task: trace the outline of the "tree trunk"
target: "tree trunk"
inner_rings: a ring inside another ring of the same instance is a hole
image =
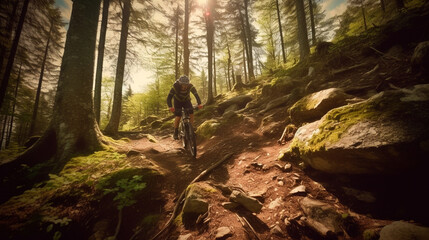
[[[244,44],[243,46],[242,54],[243,56],[243,69],[246,83],[247,82],[249,82],[248,79],[248,75],[246,69],[246,53]]]
[[[179,4],[177,7],[175,19],[175,27],[176,27],[175,31],[176,35],[175,48],[175,80],[179,78],[179,62],[178,55],[179,37]]]
[[[54,25],[52,21],[51,23],[50,30],[48,34],[48,37],[43,57],[41,68],[41,73],[40,71],[38,86],[36,94],[35,102],[34,104],[32,117],[30,126],[29,135],[31,137],[34,133],[37,117],[38,108],[41,91],[44,74],[45,67],[51,39],[51,35]]]
[[[7,104],[5,111],[4,117],[2,125],[2,129],[0,139],[0,151],[3,147],[3,142],[5,139],[6,132],[7,127],[8,115],[10,105],[9,102],[6,102]]]
[[[227,73],[227,82],[228,90],[231,90],[231,78],[230,74],[231,66],[231,53],[229,43],[227,43],[228,58]]]
[[[100,120],[101,104],[101,94],[102,80],[102,76],[104,57],[105,44],[107,28],[108,21],[109,5],[109,0],[103,0],[102,22],[101,23],[100,33],[98,46],[98,50],[97,65],[95,82],[94,93],[94,110],[97,123],[99,124]]]
[[[19,1],[14,1],[12,11],[10,16],[9,23],[6,28],[4,39],[7,41],[0,45],[0,76],[1,76],[3,69],[3,64],[4,60],[6,57],[6,51],[7,45],[8,45],[12,35],[13,26],[14,24],[17,7]]]
[[[32,185],[15,175],[17,170],[21,168],[21,163],[30,166],[43,162],[48,163],[36,173],[39,180],[47,177],[47,173],[60,171],[71,156],[81,153],[90,153],[102,149],[102,135],[96,122],[93,107],[92,95],[96,38],[100,0],[74,0],[63,56],[51,123],[41,138],[31,147],[16,159],[0,166],[0,173],[8,175],[12,179],[8,183],[2,182],[1,186],[7,194],[1,195],[0,200],[4,200],[23,191]],[[15,187],[20,185],[24,185],[19,190]]]
[[[24,23],[25,17],[27,12],[28,6],[30,0],[24,0],[24,2],[21,13],[17,28],[15,32],[15,36],[12,45],[9,55],[8,60],[0,87],[0,108],[2,107],[3,103],[6,93],[14,61],[20,37]]]
[[[316,37],[316,33],[314,17],[313,8],[313,4],[312,0],[308,0],[309,2],[309,7],[310,19],[312,35],[312,45],[314,46],[316,43],[317,42]]]
[[[9,127],[9,135],[7,136],[6,143],[6,148],[9,146],[13,129],[13,125],[15,110],[16,105],[17,101],[17,97],[20,81],[21,75],[22,63],[21,63],[19,68],[16,85],[15,89],[14,96],[11,119]]]
[[[243,35],[243,40],[242,38],[243,44],[243,52],[244,50],[246,54],[245,55],[249,56],[248,42],[247,40],[246,33],[246,29],[243,17],[240,10],[240,17]],[[243,65],[249,64],[248,60],[247,62],[246,59],[246,58],[243,53]],[[233,74],[233,86],[235,83],[235,77]],[[245,76],[247,80],[247,73]],[[245,69],[245,66],[244,67]],[[234,73],[234,70],[233,71]]]
[[[298,26],[298,37],[300,56],[300,61],[304,61],[308,56],[310,52],[309,45],[308,41],[307,28],[305,13],[303,0],[295,0],[296,6],[296,11]]]
[[[213,54],[213,92],[214,96],[217,96],[216,75],[217,77],[216,70],[216,54],[215,56],[216,51],[214,49]]]
[[[113,135],[117,135],[120,121],[122,100],[122,91],[124,75],[125,65],[127,46],[127,42],[129,23],[131,4],[130,0],[123,0],[124,5],[123,10],[122,24],[120,42],[119,47],[119,51],[117,63],[115,83],[113,102],[112,112],[111,117],[107,126],[105,130],[106,134]]]
[[[214,102],[213,93],[213,48],[214,28],[212,10],[211,5],[212,7],[212,2],[210,1],[206,4],[208,5],[207,10],[209,14],[207,15],[206,16],[207,38],[207,42],[208,62],[208,74],[207,95],[207,100],[206,105],[210,105]]]
[[[252,51],[253,39],[252,34],[250,26],[248,10],[248,0],[244,0],[245,14],[246,24],[246,28],[248,44],[248,52],[247,56],[248,66],[248,72],[249,78],[250,80],[254,79],[253,59],[253,49]]]
[[[184,25],[183,41],[184,47],[184,75],[189,76],[189,56],[190,58],[189,43],[188,35],[189,29],[189,13],[190,15],[189,6],[189,0],[185,0],[185,6]]]
[[[282,32],[282,27],[280,15],[279,0],[276,0],[277,15],[278,19],[279,31],[281,43],[282,54],[283,58],[283,62],[285,65],[286,61],[286,57],[284,45],[283,33]]]

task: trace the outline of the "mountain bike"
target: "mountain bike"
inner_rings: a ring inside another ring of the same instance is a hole
[[[196,158],[197,152],[196,140],[196,136],[194,132],[192,124],[190,122],[189,109],[182,108],[182,113],[181,122],[179,126],[179,139],[182,139],[183,147],[188,150],[191,154],[193,158]]]

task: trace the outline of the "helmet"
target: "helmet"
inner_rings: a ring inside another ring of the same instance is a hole
[[[185,75],[184,75],[182,76],[178,79],[178,82],[181,84],[189,84],[190,82],[189,78]]]

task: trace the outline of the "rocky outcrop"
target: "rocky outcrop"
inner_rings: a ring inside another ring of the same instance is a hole
[[[330,88],[306,96],[295,103],[289,110],[290,115],[292,122],[298,124],[306,122],[311,122],[321,118],[325,114],[330,110],[347,104],[347,100],[355,97],[344,93],[341,89],[335,88]]]
[[[341,214],[337,212],[335,208],[334,208],[328,204],[306,197],[300,201],[300,205],[306,217],[304,220],[305,224],[310,227],[317,231],[320,235],[326,237],[326,236],[335,235],[342,233],[342,219]]]
[[[386,226],[381,230],[380,235],[380,240],[424,240],[429,239],[429,228],[427,227],[418,226],[410,223],[398,221],[396,221]]]
[[[213,120],[208,120],[204,122],[197,128],[196,133],[197,135],[206,139],[207,139],[213,136],[220,125],[220,122],[217,121],[212,119]]]
[[[253,100],[252,96],[248,95],[240,95],[227,100],[219,104],[217,110],[219,114],[223,114],[227,108],[228,110],[228,108],[233,105],[237,105],[238,109],[241,109],[245,107],[247,103]]]
[[[345,106],[331,110],[320,120],[303,126],[299,128],[290,146],[280,157],[297,155],[313,168],[330,173],[363,174],[394,174],[417,168],[426,160],[429,154],[429,113],[421,109],[429,109],[429,84],[425,85],[417,85],[411,90],[405,89],[382,92],[363,102]]]

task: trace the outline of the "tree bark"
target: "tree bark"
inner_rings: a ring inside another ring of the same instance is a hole
[[[131,4],[130,0],[123,0],[124,5],[123,10],[122,24],[120,42],[119,47],[119,51],[117,63],[115,83],[113,102],[112,111],[111,117],[107,126],[106,125],[105,133],[111,135],[117,135],[120,121],[121,114],[122,96],[122,91],[124,75],[125,65],[127,46],[127,42]]]
[[[30,126],[29,135],[31,137],[34,133],[35,128],[36,124],[39,102],[41,91],[43,80],[47,56],[48,55],[51,38],[52,31],[54,27],[53,21],[52,23],[51,21],[50,31],[49,29],[48,38],[46,44],[42,62],[40,75],[39,76],[38,88],[37,89],[35,101],[33,109],[33,112]]]
[[[312,35],[312,45],[314,46],[316,43],[317,42],[316,37],[315,23],[314,18],[313,8],[313,4],[312,0],[308,0],[309,2],[309,9],[310,19]]]
[[[228,58],[227,73],[227,82],[228,90],[231,90],[231,78],[230,74],[231,66],[231,53],[229,43],[227,43]]]
[[[24,2],[19,20],[12,45],[5,70],[2,81],[0,87],[0,108],[2,107],[3,103],[6,93],[14,61],[19,42],[20,36],[23,28],[24,22],[28,7],[29,3],[29,0],[24,0]]]
[[[184,24],[183,42],[184,46],[184,75],[189,76],[189,56],[190,58],[189,43],[188,35],[189,29],[189,13],[190,15],[189,6],[189,0],[185,0],[185,5]]]
[[[101,94],[102,80],[102,76],[104,57],[105,43],[107,28],[108,21],[109,5],[109,0],[103,0],[102,22],[101,23],[100,33],[98,47],[97,67],[96,74],[94,92],[94,108],[96,120],[99,125],[100,120],[101,104]]]
[[[284,45],[284,42],[282,28],[281,19],[280,15],[279,0],[276,0],[277,15],[279,28],[280,39],[281,41],[281,45],[283,60],[284,65],[286,62],[286,57]],[[308,0],[310,1],[312,0]]]
[[[216,75],[217,77],[216,70],[216,54],[215,56],[216,51],[214,49],[213,54],[213,92],[214,96],[217,96]]]
[[[213,93],[213,53],[214,31],[214,26],[212,14],[212,0],[209,0],[207,4],[207,10],[208,14],[206,14],[206,25],[207,33],[206,37],[207,41],[208,59],[208,93],[206,105],[210,105],[214,102]]]
[[[21,75],[22,63],[21,63],[19,68],[16,85],[15,89],[14,96],[11,119],[9,127],[9,135],[7,136],[6,143],[6,148],[9,146],[13,129],[13,125],[15,110],[16,105],[17,101],[17,96],[20,82],[21,78]]]
[[[178,55],[179,37],[179,4],[177,7],[175,18],[175,28],[176,26],[175,33],[176,33],[175,40],[176,38],[175,45],[175,80],[179,78],[179,62]]]
[[[387,12],[386,11],[385,5],[385,1],[384,0],[380,0],[381,10],[382,8],[383,13]]]
[[[310,51],[309,47],[307,31],[307,27],[305,13],[303,0],[295,0],[296,6],[296,11],[298,26],[298,37],[300,56],[300,61],[304,61],[309,55]]]
[[[252,47],[253,43],[253,38],[250,26],[248,10],[248,0],[244,0],[245,14],[246,24],[246,28],[248,44],[248,52],[247,56],[248,66],[248,72],[249,78],[250,80],[254,79],[253,59],[253,51]]]
[[[3,64],[4,60],[6,57],[6,51],[7,45],[8,45],[12,35],[13,26],[14,24],[17,7],[19,1],[14,1],[13,4],[12,11],[10,16],[9,23],[6,28],[4,39],[8,42],[1,45],[0,46],[0,76],[1,76],[3,69]]]
[[[243,51],[245,51],[245,54],[243,54],[243,61],[244,69],[246,68],[246,64],[248,65],[249,63],[246,59],[245,55],[249,56],[249,51],[247,38],[246,29],[243,17],[241,11],[240,12],[240,17],[243,35],[243,40],[242,38],[243,44]],[[235,80],[234,69],[233,72],[233,85],[235,85]],[[247,80],[247,73],[245,76]]]
[[[248,83],[248,77],[246,69],[246,54],[245,47],[243,44],[242,56],[243,54],[243,69],[246,83],[247,81]]]

